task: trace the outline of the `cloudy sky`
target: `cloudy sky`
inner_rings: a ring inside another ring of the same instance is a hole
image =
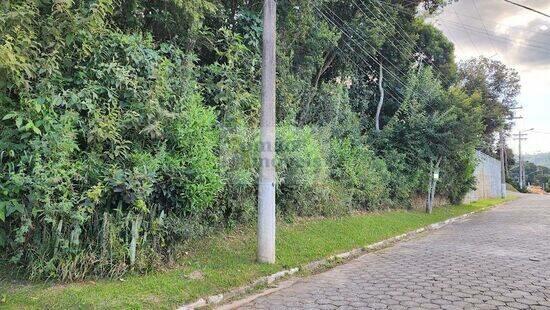
[[[515,131],[536,128],[524,143],[524,153],[550,152],[550,18],[513,5],[502,0],[461,0],[447,7],[431,21],[446,34],[449,39],[455,43],[457,60],[483,55],[501,61],[519,71],[521,78],[522,91],[519,100],[520,105],[524,107],[522,111],[518,111],[518,115],[525,118],[516,121]],[[534,8],[550,15],[550,0],[514,0],[517,2]],[[517,152],[517,142],[510,139],[509,143]]]

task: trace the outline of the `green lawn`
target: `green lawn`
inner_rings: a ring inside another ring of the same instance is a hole
[[[51,284],[13,284],[6,280],[0,281],[0,308],[16,309],[45,308],[171,308],[207,295],[223,292],[230,288],[246,284],[259,277],[355,248],[363,246],[443,220],[473,211],[478,211],[504,202],[500,199],[489,199],[466,205],[444,207],[438,208],[430,215],[417,211],[396,211],[346,216],[339,218],[300,220],[292,224],[281,224],[278,228],[277,265],[255,264],[255,240],[254,229],[248,228],[197,242],[187,256],[179,262],[180,267],[144,275],[132,275],[120,280],[108,280],[60,285]],[[200,271],[203,275],[202,279],[190,279],[187,275],[194,271]]]

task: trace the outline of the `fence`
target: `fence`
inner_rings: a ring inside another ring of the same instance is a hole
[[[477,157],[478,163],[474,173],[476,180],[476,189],[467,194],[464,201],[467,203],[486,198],[496,198],[501,197],[502,192],[501,175],[501,166],[500,161],[477,150]]]

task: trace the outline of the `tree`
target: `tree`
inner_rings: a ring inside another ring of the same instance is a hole
[[[454,53],[455,49],[453,43],[449,41],[441,31],[433,26],[418,19],[414,24],[416,28],[415,30],[418,34],[417,50],[422,53],[426,63],[434,67],[437,71],[439,75],[438,77],[446,88],[455,83],[457,78],[457,66],[456,66]]]
[[[433,176],[438,175],[442,166],[445,162],[461,156],[473,159],[473,151],[480,141],[480,134],[482,130],[481,119],[478,98],[469,96],[457,88],[444,89],[441,84],[434,76],[430,68],[421,70],[418,75],[412,73],[408,82],[405,100],[393,119],[389,123],[386,129],[384,144],[386,147],[399,149],[408,155],[409,165],[422,169],[427,182],[426,211],[431,214],[437,186],[438,178]],[[452,173],[455,171],[445,171],[445,173]]]
[[[528,184],[540,186],[548,186],[548,182],[550,182],[550,168],[543,166],[537,165],[529,161],[525,161],[525,168],[526,183]],[[512,180],[519,180],[519,165],[516,165],[511,168],[511,174],[510,176]]]
[[[69,279],[104,275],[117,276],[130,266],[137,271],[145,270],[174,254],[173,248],[182,241],[256,218],[258,162],[257,149],[260,117],[261,1],[237,0],[106,0],[98,1],[5,1],[0,18],[0,257],[32,272],[31,276]],[[277,119],[280,136],[276,145],[278,215],[336,215],[356,209],[367,210],[410,205],[413,197],[427,193],[427,207],[430,212],[436,193],[457,202],[472,185],[472,160],[480,126],[478,99],[483,93],[474,88],[466,94],[454,87],[452,45],[442,34],[417,16],[419,6],[432,13],[448,0],[374,1],[279,0],[277,6]],[[426,57],[421,68],[413,68],[421,54]],[[442,171],[440,181],[431,178],[438,169]],[[375,134],[375,125],[385,130]]]
[[[379,86],[380,96],[379,101],[376,112],[375,121],[375,127],[377,132],[380,132],[381,129],[380,124],[380,118],[382,107],[384,102],[384,98],[383,77],[383,67],[382,63],[380,63],[379,82]]]
[[[494,60],[484,57],[470,59],[459,63],[458,75],[461,87],[470,95],[477,93],[481,96],[483,112],[483,122],[485,126],[484,137],[485,143],[483,147],[486,152],[492,154],[495,150],[496,132],[503,128],[506,129],[510,126],[506,122],[507,117],[513,116],[513,110],[517,105],[517,100],[520,90],[520,81],[518,72],[514,69],[508,67],[498,60]]]

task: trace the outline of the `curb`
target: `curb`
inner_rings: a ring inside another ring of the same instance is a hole
[[[378,242],[367,246],[354,249],[350,251],[334,255],[327,258],[311,262],[298,267],[278,272],[271,275],[262,277],[247,285],[234,289],[222,294],[214,295],[199,299],[192,303],[186,304],[176,309],[179,310],[189,310],[209,306],[215,306],[227,301],[237,296],[242,295],[250,291],[259,286],[268,285],[287,276],[297,273],[299,271],[314,271],[335,261],[340,260],[350,260],[364,254],[377,251],[388,247],[400,241],[409,239],[421,233],[429,231],[437,230],[449,224],[463,219],[469,217],[474,214],[502,205],[502,204],[471,212],[439,222],[396,236]]]

